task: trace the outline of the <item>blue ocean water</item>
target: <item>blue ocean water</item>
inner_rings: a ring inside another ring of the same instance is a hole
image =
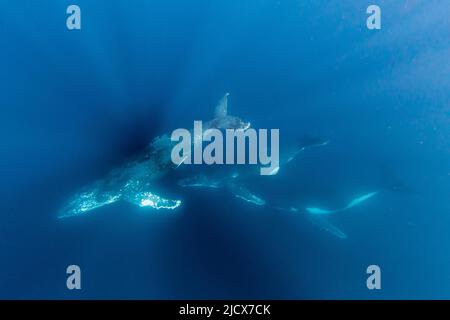
[[[375,1],[195,0],[98,1],[0,1],[0,122],[1,138],[0,178],[0,299],[80,299],[102,298],[149,299],[261,298],[272,299],[331,299],[450,298],[450,202],[450,37],[449,2],[440,0],[376,1],[382,11],[382,30],[366,29],[366,8]],[[343,206],[355,195],[377,190],[379,194],[349,211],[331,216],[329,220],[347,234],[347,239],[339,239],[308,221],[304,215],[243,203],[222,190],[174,190],[183,200],[183,205],[175,211],[155,211],[120,202],[74,218],[57,220],[58,211],[70,195],[141,151],[154,137],[181,127],[191,127],[194,120],[212,119],[216,101],[226,92],[230,92],[229,112],[252,122],[255,128],[280,128],[280,148],[294,146],[307,134],[330,140],[327,146],[309,149],[276,175],[255,186],[255,190],[280,204],[331,207]],[[81,8],[82,29],[70,31],[66,29],[66,6],[75,3]],[[82,290],[68,290],[66,286],[66,266],[78,264],[82,271]],[[366,268],[374,263],[382,269],[382,290],[368,290]]]

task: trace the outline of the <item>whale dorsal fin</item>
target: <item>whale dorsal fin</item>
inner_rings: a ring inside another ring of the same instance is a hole
[[[219,118],[227,116],[227,99],[229,95],[229,93],[226,93],[219,102],[215,109],[215,118]]]

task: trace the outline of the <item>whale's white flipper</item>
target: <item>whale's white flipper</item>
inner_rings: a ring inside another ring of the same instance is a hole
[[[88,213],[93,210],[119,201],[126,201],[142,207],[150,207],[156,209],[175,209],[181,205],[181,200],[173,200],[164,198],[151,191],[151,185],[137,180],[129,179],[124,185],[120,186],[107,180],[98,180],[91,186],[76,194],[60,212],[58,218],[66,218]]]
[[[175,200],[164,198],[155,193],[152,189],[154,188],[151,183],[144,183],[139,180],[132,180],[134,179],[128,181],[122,189],[123,199],[140,207],[150,207],[156,209],[175,209],[181,205],[181,200]]]
[[[241,186],[239,186],[231,182],[228,186],[229,189],[234,196],[247,202],[249,202],[259,206],[261,206],[265,205],[266,201],[263,199],[257,196],[251,192],[247,189]]]
[[[314,215],[326,215],[330,214],[344,211],[364,202],[378,193],[378,191],[374,191],[376,192],[371,192],[363,195],[354,199],[346,206],[342,208],[331,210],[318,208],[316,207],[308,207],[305,209],[309,214]]]
[[[313,207],[310,207],[306,208],[306,210],[309,214],[318,215],[325,215],[337,212],[342,210],[343,209],[333,210],[329,210]]]
[[[127,201],[137,205],[141,207],[150,207],[156,209],[175,209],[181,205],[181,200],[177,200],[167,199],[148,191],[139,193],[133,194],[123,198]]]
[[[352,200],[347,206],[346,209],[353,207],[363,202],[372,197],[378,193],[378,191],[374,191],[376,192],[371,192],[367,194],[365,194]]]
[[[337,227],[332,224],[328,221],[327,221],[325,217],[321,216],[312,216],[308,215],[308,219],[315,225],[321,229],[341,239],[346,239],[347,235],[341,230]]]
[[[219,102],[215,109],[215,118],[221,118],[227,116],[228,111],[227,110],[227,102],[229,94],[230,93],[226,93]]]
[[[341,230],[337,227],[328,221],[327,222],[327,217],[322,215],[313,215],[309,214],[305,216],[309,221],[321,229],[341,239],[346,239],[347,235]],[[272,208],[283,211],[294,213],[303,213],[298,208],[294,207],[272,207]]]

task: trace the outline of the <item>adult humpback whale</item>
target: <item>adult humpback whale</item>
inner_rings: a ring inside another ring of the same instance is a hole
[[[105,178],[97,180],[92,184],[85,187],[73,196],[58,214],[58,218],[63,218],[70,217],[86,213],[94,209],[123,200],[137,205],[143,207],[151,207],[155,209],[175,209],[181,205],[181,200],[167,198],[160,195],[155,192],[155,183],[171,170],[176,168],[171,159],[171,151],[174,144],[168,135],[164,135],[154,139],[142,154],[126,163],[122,166],[111,171]],[[228,114],[227,102],[229,94],[227,93],[219,102],[215,109],[215,117],[211,120],[203,124],[205,130],[213,128],[220,129],[240,129],[245,130],[250,127],[250,123],[244,121],[237,117]]]

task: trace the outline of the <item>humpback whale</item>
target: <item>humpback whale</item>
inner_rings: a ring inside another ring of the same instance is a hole
[[[218,189],[222,188],[231,192],[233,196],[239,199],[255,205],[261,206],[265,205],[276,210],[294,213],[299,213],[306,217],[310,222],[325,231],[341,239],[346,239],[347,235],[335,225],[328,221],[327,216],[336,213],[346,211],[361,204],[376,195],[379,191],[370,192],[352,199],[345,207],[334,209],[325,209],[317,207],[306,207],[304,208],[291,206],[286,208],[275,206],[269,203],[265,199],[260,196],[255,194],[248,189],[240,185],[239,184],[239,175],[234,174],[228,177],[218,178],[211,178],[204,175],[198,175],[193,177],[180,180],[178,184],[183,187],[209,188],[214,189]]]
[[[257,195],[242,185],[243,181],[247,178],[249,174],[233,172],[231,175],[215,176],[210,176],[203,174],[179,180],[178,185],[185,188],[204,188],[228,190],[233,196],[248,203],[259,206],[266,206],[273,209],[293,213],[299,213],[306,217],[311,223],[334,236],[344,240],[348,236],[341,230],[327,219],[327,216],[337,213],[347,211],[365,202],[376,195],[380,191],[375,191],[363,194],[354,198],[344,207],[335,209],[326,209],[318,207],[312,207],[306,206],[303,208],[298,206],[284,207],[275,206],[259,195]],[[324,146],[328,144],[329,140],[312,139],[308,139],[303,141],[301,146],[291,153],[286,155],[285,158],[280,160],[281,166],[290,162],[303,151],[310,147],[320,146]],[[254,172],[253,176],[257,176]]]
[[[99,179],[84,187],[72,196],[62,208],[58,214],[58,219],[76,216],[88,213],[98,208],[121,201],[126,201],[141,207],[147,207],[159,210],[174,210],[181,205],[183,201],[161,195],[157,183],[170,172],[176,170],[180,164],[173,164],[171,157],[172,148],[175,144],[168,135],[164,134],[155,138],[141,154],[131,159],[123,165],[114,169],[103,178]],[[257,170],[251,170],[247,170],[235,171],[221,176],[215,175],[199,174],[178,180],[178,186],[185,188],[208,188],[222,190],[226,190],[236,198],[252,205],[300,214],[306,217],[315,225],[327,232],[341,239],[347,238],[346,234],[327,220],[328,216],[335,213],[343,212],[363,203],[377,194],[377,191],[364,194],[353,199],[346,206],[336,209],[328,209],[306,206],[277,207],[260,195],[256,194],[247,188],[244,181],[250,177],[260,176]],[[224,129],[247,130],[251,124],[239,118],[228,114],[228,92],[222,98],[216,106],[213,120],[203,123],[204,130],[211,129]],[[272,175],[276,174],[280,169],[295,159],[304,151],[310,148],[328,145],[329,141],[310,137],[305,137],[294,151],[282,156],[277,167],[273,170]],[[202,139],[202,136],[194,136],[193,143],[198,139]],[[192,129],[191,134],[196,132]]]
[[[165,198],[157,193],[157,182],[169,172],[177,167],[171,160],[171,151],[174,144],[167,134],[155,138],[141,154],[118,168],[112,170],[106,177],[102,178],[83,188],[73,196],[69,200],[59,213],[57,218],[65,218],[84,214],[98,208],[120,201],[127,201],[142,207],[150,207],[156,209],[175,209],[181,205],[181,200]],[[250,123],[239,118],[228,114],[227,102],[229,94],[227,92],[215,108],[215,117],[211,120],[204,123],[204,129],[216,128],[221,129],[240,129],[245,130],[250,127]]]

